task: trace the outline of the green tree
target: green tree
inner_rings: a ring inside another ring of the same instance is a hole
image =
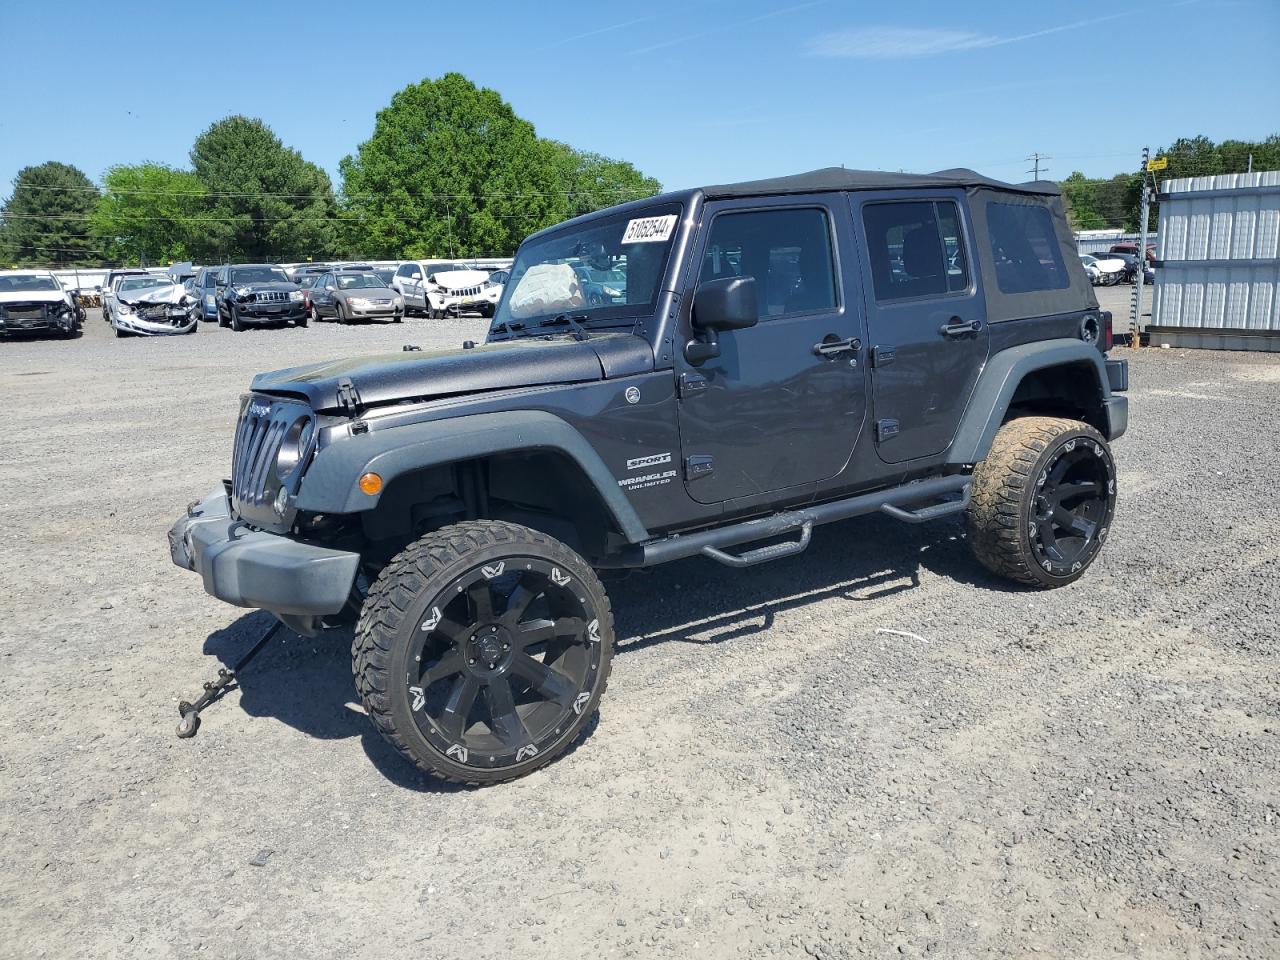
[[[299,152],[286,147],[263,121],[234,115],[215,123],[197,138],[190,153],[193,172],[208,196],[201,219],[201,229],[191,243],[193,256],[213,263],[223,259],[249,260],[301,260],[308,256],[323,257],[335,251],[338,239],[336,203],[329,178],[318,166],[304,160]]]
[[[566,144],[552,141],[551,146],[559,163],[561,185],[566,197],[565,212],[568,217],[577,216],[618,203],[650,196],[660,192],[662,185],[655,179],[644,175],[629,162],[609,158],[596,153],[578,151]]]
[[[82,264],[99,259],[90,234],[88,219],[98,199],[97,189],[85,174],[74,166],[54,161],[21,169],[13,182],[13,192],[0,210],[0,259],[7,264]]]
[[[205,205],[205,189],[195,174],[156,163],[144,163],[135,166],[121,165],[109,168],[103,178],[103,193],[90,220],[92,232],[112,260],[163,265],[190,258],[205,224],[200,222]]]
[[[539,138],[530,122],[521,119],[496,91],[478,87],[458,73],[449,73],[437,80],[423,80],[396,93],[388,107],[378,113],[372,136],[341,162],[344,206],[353,219],[348,243],[353,253],[381,257],[470,256],[511,253],[527,234],[589,210],[657,192],[659,185],[625,162],[575,151],[567,145]]]
[[[341,162],[346,209],[356,218],[353,240],[365,256],[467,256],[509,252],[524,235],[558,220],[564,208],[554,150],[493,90],[477,87],[460,74],[449,73],[437,80],[427,79],[396,92],[389,106],[378,113],[372,136]]]

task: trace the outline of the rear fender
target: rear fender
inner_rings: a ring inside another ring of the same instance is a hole
[[[945,462],[956,465],[977,463],[987,456],[997,431],[1006,420],[1011,406],[1024,380],[1044,371],[1057,370],[1070,379],[1072,393],[1071,402],[1084,418],[1095,424],[1108,439],[1115,439],[1124,432],[1127,422],[1126,398],[1112,396],[1103,356],[1094,344],[1079,340],[1063,338],[1026,343],[1002,351],[991,358],[980,377]]]

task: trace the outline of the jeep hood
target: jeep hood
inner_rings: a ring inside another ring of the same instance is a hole
[[[597,333],[582,342],[565,336],[519,338],[458,349],[402,352],[336,360],[260,374],[251,382],[254,392],[305,398],[317,412],[341,410],[339,395],[341,382],[349,379],[363,408],[410,400],[417,401],[521,387],[589,382],[653,370],[653,352],[646,339],[627,333]]]

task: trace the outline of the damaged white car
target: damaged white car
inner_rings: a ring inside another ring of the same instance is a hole
[[[59,280],[49,271],[0,271],[0,337],[14,334],[55,333],[68,338],[79,336],[81,327],[80,317],[70,293],[64,289]]]
[[[491,270],[461,263],[432,261],[410,261],[402,264],[392,278],[391,286],[400,292],[408,310],[422,313],[432,319],[460,315],[465,312],[474,312],[486,317],[492,317],[502,293],[502,284],[491,281]]]
[[[137,335],[147,336],[181,334],[192,334],[197,331],[200,312],[200,301],[188,293],[183,285],[166,276],[129,276],[120,280],[112,296],[107,302],[108,320],[118,337]]]

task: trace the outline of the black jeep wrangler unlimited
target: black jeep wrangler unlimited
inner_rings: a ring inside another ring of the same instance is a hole
[[[352,622],[355,683],[378,730],[412,762],[450,780],[488,784],[528,773],[564,751],[591,717],[607,685],[614,639],[610,604],[596,570],[646,566],[700,554],[737,568],[802,552],[815,525],[877,511],[910,523],[962,512],[976,557],[994,573],[1033,587],[1057,587],[1080,578],[1108,537],[1117,480],[1109,446],[1126,428],[1126,361],[1107,359],[1111,317],[1098,309],[1052,184],[1007,185],[961,169],[925,176],[829,169],[790,177],[685,190],[611,208],[542,231],[522,243],[484,345],[342,360],[259,375],[242,399],[230,479],[172,526],[173,562],[201,573],[206,591],[234,605],[264,608],[301,635]],[[593,305],[580,285],[584,270],[605,277],[615,294]]]

